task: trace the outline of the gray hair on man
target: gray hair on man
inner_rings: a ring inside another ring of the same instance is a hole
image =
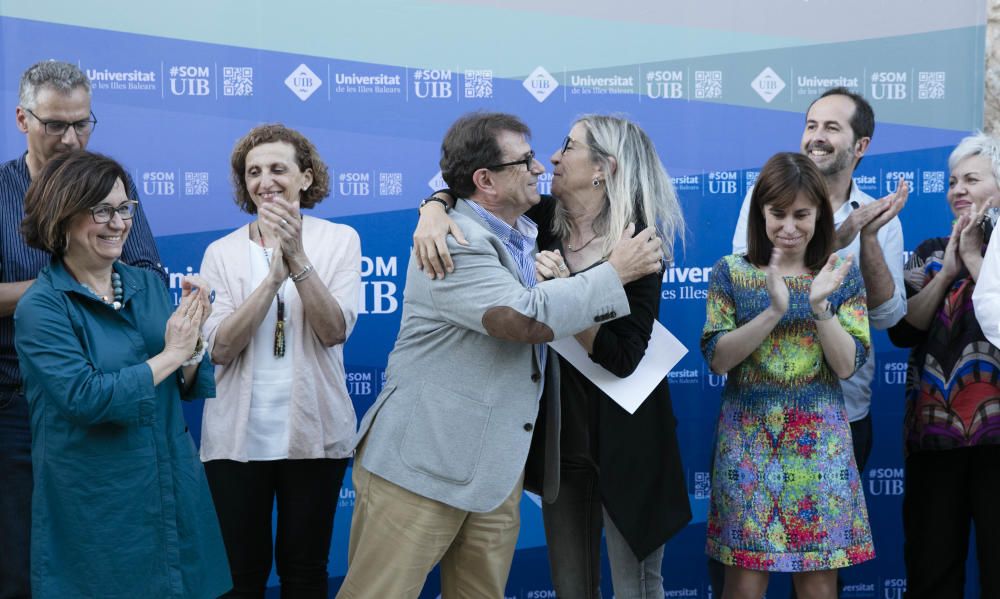
[[[38,90],[45,86],[63,94],[68,94],[77,88],[83,88],[89,95],[91,91],[91,84],[89,79],[83,71],[74,64],[53,60],[46,60],[35,63],[22,74],[19,87],[19,104],[22,108],[30,110],[36,107]]]

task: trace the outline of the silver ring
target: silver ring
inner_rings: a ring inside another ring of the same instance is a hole
[[[560,264],[558,267],[559,271],[562,272],[566,272],[567,269],[565,264]]]

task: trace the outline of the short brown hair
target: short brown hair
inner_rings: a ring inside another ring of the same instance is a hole
[[[798,153],[778,153],[769,159],[759,174],[753,189],[748,217],[747,242],[747,256],[750,262],[758,266],[764,266],[770,262],[773,246],[767,235],[763,210],[768,204],[780,208],[785,208],[794,202],[799,194],[804,194],[817,209],[817,214],[814,233],[806,248],[805,263],[810,270],[816,271],[823,267],[832,252],[834,234],[833,213],[825,180],[815,164],[807,157]]]
[[[309,188],[300,194],[300,208],[312,208],[329,195],[329,177],[328,170],[314,145],[302,134],[281,124],[276,123],[262,125],[255,127],[236,143],[231,156],[231,177],[234,189],[234,200],[241,210],[250,214],[255,214],[257,209],[250,196],[245,180],[246,157],[251,150],[262,144],[281,142],[290,144],[294,149],[297,166],[303,172],[311,168],[313,181]]]
[[[462,116],[451,125],[442,142],[440,165],[442,177],[453,192],[462,198],[470,198],[476,191],[476,186],[473,180],[473,175],[477,170],[503,162],[502,152],[497,139],[502,132],[507,131],[529,137],[530,131],[526,124],[517,117],[511,114],[491,112],[473,112]]]
[[[48,252],[58,257],[64,254],[68,224],[73,218],[103,201],[108,195],[118,180],[124,185],[128,178],[121,165],[109,157],[84,150],[75,150],[54,156],[48,160],[37,177],[32,180],[24,199],[25,216],[21,224],[21,232],[28,246]]]

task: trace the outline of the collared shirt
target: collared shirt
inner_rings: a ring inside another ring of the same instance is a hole
[[[527,288],[534,287],[537,283],[535,271],[534,251],[538,232],[537,225],[527,217],[522,215],[515,221],[516,227],[512,227],[473,201],[467,200],[470,206],[486,223],[494,234],[503,242],[509,253],[517,264],[521,280]]]
[[[471,208],[483,219],[493,234],[497,236],[503,243],[508,252],[517,265],[521,281],[526,287],[531,288],[537,286],[534,255],[538,233],[538,227],[533,221],[523,214],[515,221],[516,228],[511,226],[471,200],[466,200]],[[540,370],[544,373],[546,354],[546,348],[545,344],[538,344],[538,348]]]
[[[903,318],[907,307],[903,274],[903,241],[902,228],[897,216],[878,230],[877,239],[895,286],[893,296],[879,306],[869,307],[869,324],[876,329],[887,329]],[[868,415],[871,401],[871,384],[875,375],[875,350],[869,353],[867,361],[848,379],[840,381],[850,422],[858,421]],[[849,198],[834,214],[834,226],[839,227],[853,211],[876,200],[859,189],[852,180]],[[745,195],[733,238],[733,253],[745,254],[747,247],[747,224],[752,188]],[[841,258],[853,253],[860,268],[860,233],[846,246],[836,252]]]
[[[41,269],[49,264],[51,257],[49,253],[26,246],[19,228],[24,217],[23,201],[31,181],[25,153],[19,158],[0,164],[0,283],[10,283],[35,279]],[[167,275],[163,270],[155,243],[140,203],[132,221],[132,227],[123,249],[121,261],[131,265],[151,270],[168,285]],[[18,385],[22,381],[14,345],[14,324],[12,316],[0,317],[0,385]],[[138,194],[134,184],[130,178],[125,183],[129,199],[138,200]]]

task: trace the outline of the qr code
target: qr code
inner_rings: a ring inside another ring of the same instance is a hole
[[[209,172],[184,172],[185,195],[192,196],[198,196],[207,195],[209,191]]]
[[[223,67],[223,96],[253,96],[253,67]]]
[[[711,482],[710,473],[706,472],[694,472],[694,493],[695,499],[706,499],[710,497],[711,489]]]
[[[921,193],[925,194],[938,193],[943,193],[945,190],[945,175],[944,171],[924,171],[922,174],[922,180]]]
[[[402,195],[402,172],[392,172],[386,173],[379,173],[379,196],[398,196]]]
[[[464,98],[493,98],[493,70],[466,70],[464,74]]]
[[[717,99],[722,97],[722,71],[695,71],[695,97],[701,99]]]
[[[945,85],[946,73],[942,71],[937,72],[919,72],[918,77],[918,99],[924,100],[931,99],[929,100],[943,99],[945,96]]]

